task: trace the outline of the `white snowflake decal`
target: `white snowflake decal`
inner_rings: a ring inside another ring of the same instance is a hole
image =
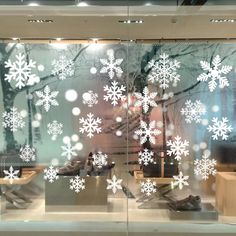
[[[142,106],[143,108],[144,113],[147,113],[149,109],[149,106],[153,107],[157,107],[157,105],[154,99],[157,95],[157,92],[153,92],[149,93],[149,91],[148,87],[145,87],[143,90],[143,95],[140,93],[135,92],[134,94],[137,100],[134,105],[137,106]]]
[[[62,54],[59,58],[59,60],[53,60],[52,64],[53,68],[52,72],[54,75],[58,75],[58,77],[60,80],[64,80],[68,77],[66,76],[73,76],[74,74],[74,64],[73,60],[69,59],[68,59],[63,55]]]
[[[61,146],[61,147],[63,151],[61,154],[61,156],[65,156],[68,160],[71,160],[72,157],[77,155],[76,150],[77,150],[76,146],[72,146],[70,141],[68,142],[67,142],[65,146]]]
[[[35,152],[35,148],[31,147],[29,146],[31,145],[26,144],[28,145],[26,145],[23,147],[21,147],[20,152],[20,157],[23,161],[27,162],[31,161],[35,161],[36,157]]]
[[[191,123],[193,121],[197,122],[195,123],[200,123],[202,120],[202,114],[203,116],[206,112],[206,109],[204,105],[204,104],[201,103],[201,101],[197,100],[194,102],[190,101],[192,100],[187,100],[185,103],[185,107],[181,109],[181,114],[185,116],[185,120],[187,123]]]
[[[51,165],[48,169],[44,169],[44,179],[50,181],[48,182],[52,183],[56,180],[59,179],[59,176],[57,175],[59,171],[58,168],[55,168]]]
[[[103,66],[100,71],[100,73],[108,73],[109,78],[112,79],[113,79],[115,75],[119,78],[122,76],[123,71],[120,66],[123,61],[123,59],[115,59],[114,55],[114,51],[111,49],[109,50],[107,50],[108,59],[100,59],[100,63],[101,62]]]
[[[145,148],[142,153],[142,151],[139,152],[139,164],[142,164],[146,166],[150,163],[153,163],[154,162],[153,157],[154,153]]]
[[[76,176],[75,177],[70,179],[70,189],[75,191],[77,193],[81,192],[80,191],[85,189],[85,179],[81,178],[78,175]]]
[[[47,131],[50,136],[51,134],[51,139],[54,140],[56,140],[58,136],[62,134],[63,132],[63,124],[58,122],[59,121],[55,120],[52,123],[48,123],[47,126],[48,130]]]
[[[9,59],[9,60],[5,62],[5,68],[9,68],[9,73],[5,75],[5,80],[9,82],[13,81],[12,80],[16,82],[16,84],[15,86],[20,89],[23,87],[24,87],[27,85],[32,85],[39,82],[40,80],[40,78],[34,74],[31,73],[32,68],[35,68],[36,66],[36,62],[35,62],[30,59],[29,62],[26,62],[25,57],[25,55],[21,53],[19,53],[16,57],[17,61],[13,62]]]
[[[208,128],[207,128],[209,132],[213,132],[212,138],[215,140],[218,140],[218,137],[222,137],[222,140],[227,140],[229,135],[227,134],[233,130],[233,129],[231,125],[228,125],[228,119],[225,117],[222,118],[222,120],[218,120],[217,116],[212,119],[213,125],[209,125]]]
[[[10,128],[11,131],[15,132],[19,129],[17,128],[23,128],[25,126],[25,122],[23,121],[23,117],[21,115],[18,111],[17,108],[13,107],[12,107],[9,112],[7,112],[5,111],[2,116],[4,120],[2,123],[3,127],[6,128]]]
[[[43,105],[46,112],[48,112],[51,106],[57,106],[59,105],[57,101],[55,99],[57,96],[59,92],[57,91],[53,91],[51,92],[50,88],[47,84],[44,89],[44,92],[40,91],[36,91],[36,95],[40,98],[36,103],[35,105],[37,106],[41,106]]]
[[[126,98],[126,96],[122,93],[126,91],[126,87],[122,85],[120,86],[118,86],[118,82],[116,81],[112,81],[110,88],[108,85],[104,86],[104,91],[108,94],[104,95],[104,100],[106,101],[111,100],[111,104],[114,106],[116,106],[117,105],[119,100],[124,101]]]
[[[167,155],[171,156],[174,155],[176,160],[179,161],[181,160],[181,155],[187,156],[188,154],[189,156],[189,150],[187,150],[185,149],[189,146],[189,142],[185,140],[183,141],[182,141],[180,136],[176,136],[175,139],[175,141],[169,140],[167,142],[167,146],[170,146],[170,150],[167,150]]]
[[[82,128],[81,126],[80,131],[82,133],[87,133],[87,135],[90,139],[91,138],[94,136],[94,133],[101,133],[101,127],[97,126],[102,123],[100,118],[94,118],[94,115],[90,113],[88,115],[87,113],[87,118],[80,118],[79,122],[82,124]]]
[[[224,65],[221,67],[221,59],[219,55],[216,55],[212,62],[212,66],[209,62],[204,61],[200,61],[200,64],[203,70],[207,72],[208,73],[203,73],[198,76],[197,80],[205,82],[206,81],[209,79],[210,80],[208,83],[209,88],[210,92],[213,92],[217,86],[217,79],[219,83],[219,88],[224,88],[225,86],[229,86],[229,83],[227,79],[224,75],[228,74],[232,69],[232,66],[228,66]]]
[[[13,184],[14,180],[20,179],[18,178],[19,170],[14,170],[13,166],[10,166],[9,170],[3,170],[3,171],[5,175],[4,179],[7,180],[9,180],[10,184]]]
[[[87,104],[89,106],[87,107],[92,107],[98,103],[98,94],[93,92],[94,91],[90,90],[89,91],[83,94],[83,104]]]
[[[173,176],[174,181],[171,183],[172,187],[177,186],[178,186],[180,190],[182,190],[184,186],[189,186],[188,180],[189,178],[189,176],[184,176],[182,172],[180,171],[179,175],[177,176]]]
[[[121,184],[123,180],[121,179],[117,179],[117,178],[114,174],[112,178],[113,179],[107,179],[107,189],[109,190],[111,189],[114,194],[118,191],[116,190],[121,190],[122,188]]]
[[[156,182],[151,182],[151,180],[149,179],[147,179],[146,182],[141,182],[141,192],[147,194],[145,195],[150,196],[151,194],[156,192]]]
[[[103,168],[102,167],[107,165],[107,154],[103,154],[103,153],[99,151],[98,153],[94,154],[93,154],[92,158],[93,156],[93,164],[99,168]]]
[[[201,175],[201,176],[203,180],[207,180],[209,177],[209,175],[214,175],[216,174],[216,170],[215,167],[217,163],[215,159],[211,159],[211,160],[208,158],[210,157],[205,154],[204,153],[201,160],[198,160],[198,159],[194,161],[195,168],[194,169],[194,173],[197,175]]]
[[[169,58],[169,55],[168,55],[164,53],[160,55],[160,59],[158,61],[152,60],[148,63],[148,68],[151,68],[151,70],[148,76],[148,80],[152,82],[152,83],[157,82],[160,84],[160,88],[165,89],[169,88],[170,81],[171,82],[173,82],[173,86],[176,86],[178,81],[180,80],[180,76],[181,75],[177,74],[177,69],[180,68],[180,62],[179,62],[176,60],[171,61]]]
[[[161,134],[161,131],[157,129],[155,129],[155,121],[151,121],[149,125],[144,121],[141,120],[140,123],[140,129],[135,131],[135,134],[139,136],[140,136],[140,144],[145,144],[143,143],[147,142],[148,138],[151,143],[155,144],[155,136]]]

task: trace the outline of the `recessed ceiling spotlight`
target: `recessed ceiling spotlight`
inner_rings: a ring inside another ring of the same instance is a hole
[[[142,20],[120,20],[117,22],[125,24],[141,24],[145,22]]]
[[[29,2],[28,6],[39,6],[39,4],[34,2],[30,3]]]
[[[19,40],[19,38],[12,38],[12,40],[17,41],[15,40]]]
[[[61,41],[63,39],[61,38],[56,38],[56,41]]]
[[[84,2],[86,1],[78,0],[77,6],[82,7],[90,6],[87,4],[89,3]]]
[[[236,22],[236,20],[234,19],[211,19],[210,22],[215,23],[232,23]]]

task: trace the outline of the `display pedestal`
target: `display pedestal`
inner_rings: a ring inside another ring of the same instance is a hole
[[[228,216],[236,216],[236,200],[235,202],[236,190],[235,186],[236,184],[236,173],[234,172],[218,172],[216,178],[216,207],[223,215]]]
[[[217,221],[218,219],[218,213],[211,203],[202,203],[202,209],[198,211],[178,211],[172,208],[170,204],[169,207],[169,216],[171,220],[185,220],[196,221],[194,220],[201,221]]]

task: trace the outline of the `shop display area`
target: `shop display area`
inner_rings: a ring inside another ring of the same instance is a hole
[[[215,232],[221,227],[236,223],[235,191],[236,175],[235,140],[236,63],[236,47],[234,43],[197,42],[145,44],[140,43],[122,42],[115,44],[103,43],[67,44],[59,43],[43,44],[0,43],[0,51],[4,62],[0,64],[1,78],[0,109],[1,115],[0,135],[3,141],[0,145],[0,183],[1,187],[0,210],[2,222],[78,222],[79,226],[87,230],[91,222],[100,224],[100,228],[120,229],[127,230],[127,225],[133,229],[139,229],[143,223],[143,230],[156,231],[159,224],[199,224],[215,226]]]

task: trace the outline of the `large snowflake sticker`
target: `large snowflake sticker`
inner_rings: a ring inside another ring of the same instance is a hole
[[[69,59],[68,59],[63,55],[61,55],[58,60],[53,60],[52,64],[53,68],[52,72],[55,76],[56,74],[60,80],[64,80],[69,76],[73,76],[74,74],[74,64],[73,60]]]
[[[187,100],[185,103],[185,107],[181,109],[181,113],[184,117],[185,115],[185,120],[187,123],[191,123],[193,121],[197,122],[195,123],[200,123],[202,120],[202,114],[203,116],[206,112],[206,109],[204,105],[204,104],[201,103],[201,101],[197,100],[194,102],[190,101],[192,100]]]
[[[135,133],[136,135],[140,136],[140,144],[144,144],[149,138],[149,141],[153,144],[155,144],[155,136],[161,134],[161,131],[155,128],[156,124],[155,125],[155,121],[151,121],[148,126],[148,124],[145,121],[141,120],[140,123],[140,129],[136,130]]]
[[[93,156],[93,164],[99,168],[103,168],[102,167],[107,165],[107,154],[103,154],[100,150],[98,153],[94,154],[93,154],[92,158]]]
[[[51,91],[50,87],[47,85],[46,87],[45,85],[44,91],[36,91],[36,95],[40,98],[36,103],[35,105],[38,106],[44,106],[45,111],[48,112],[51,106],[57,106],[59,105],[57,101],[55,99],[57,96],[59,92],[59,91]]]
[[[215,167],[217,163],[215,159],[209,159],[209,155],[204,154],[201,160],[198,160],[198,159],[194,161],[194,165],[195,165],[194,169],[194,173],[201,176],[203,180],[207,180],[209,177],[209,175],[214,175],[216,174],[216,170]]]
[[[36,62],[30,59],[29,62],[27,62],[24,54],[20,53],[16,56],[17,61],[13,62],[9,59],[9,60],[5,62],[5,68],[9,68],[9,73],[5,75],[5,80],[9,82],[14,81],[16,82],[15,86],[20,89],[23,87],[25,87],[27,85],[32,85],[39,82],[40,80],[40,78],[34,74],[33,74],[31,70],[36,67]]]
[[[22,116],[18,111],[17,108],[13,107],[12,107],[9,112],[5,111],[2,116],[4,121],[2,123],[3,127],[6,128],[10,128],[11,131],[16,132],[19,128],[23,128],[25,125],[25,123]]]
[[[77,155],[76,149],[77,150],[76,146],[72,146],[71,142],[70,141],[66,143],[65,146],[61,146],[63,153],[62,151],[61,156],[65,156],[68,160],[71,160],[72,157]]]
[[[76,176],[75,177],[70,179],[70,189],[75,191],[76,193],[80,193],[79,192],[85,189],[85,179],[81,178],[78,175]]]
[[[157,104],[154,99],[157,95],[157,92],[149,92],[148,86],[147,88],[146,86],[143,90],[143,95],[140,93],[135,92],[134,94],[137,100],[134,105],[137,106],[142,106],[143,108],[144,113],[147,113],[149,109],[149,106],[153,107],[157,107]]]
[[[147,194],[145,195],[150,196],[151,194],[156,192],[156,182],[153,182],[149,179],[148,178],[145,182],[141,182],[141,192]]]
[[[98,103],[98,94],[93,92],[92,90],[87,91],[89,92],[84,93],[82,97],[83,97],[83,104],[87,104],[89,106],[87,107],[92,107]]]
[[[45,169],[44,170],[44,179],[50,181],[48,182],[52,183],[56,180],[59,179],[58,172],[59,174],[59,172],[58,168],[55,168],[51,165],[49,168]]]
[[[229,66],[225,65],[221,66],[221,59],[219,55],[216,55],[213,60],[212,62],[212,66],[209,62],[204,61],[200,61],[201,68],[205,71],[207,72],[205,74],[205,72],[199,75],[197,79],[198,81],[202,81],[204,82],[209,80],[208,84],[210,92],[212,92],[216,89],[217,85],[217,81],[219,84],[219,88],[223,88],[229,86],[229,84],[228,80],[225,75],[226,75],[232,70],[232,66]]]
[[[87,114],[87,118],[80,118],[79,122],[83,125],[82,126],[79,131],[82,133],[87,133],[87,135],[90,139],[91,138],[94,136],[94,133],[101,133],[101,127],[99,127],[99,124],[101,124],[101,119],[97,117],[98,118],[94,118],[94,115],[92,113],[88,113],[90,114]]]
[[[219,137],[222,137],[222,140],[227,140],[229,135],[228,135],[233,129],[231,125],[228,125],[228,119],[225,117],[222,118],[222,120],[218,120],[217,116],[212,119],[213,125],[209,125],[207,129],[208,129],[209,132],[213,132],[212,138],[215,140],[218,140]]]
[[[167,155],[171,156],[174,155],[176,160],[179,161],[181,160],[181,156],[183,155],[185,156],[189,155],[189,150],[187,150],[185,149],[189,146],[189,142],[185,140],[183,141],[182,141],[180,136],[177,136],[173,139],[175,139],[175,141],[169,140],[167,142],[167,146],[170,146],[170,148],[171,149],[167,150]]]
[[[124,85],[118,86],[118,82],[116,81],[112,81],[111,86],[106,85],[105,87],[104,85],[104,92],[105,92],[108,94],[104,95],[104,100],[106,101],[111,100],[111,104],[114,106],[116,106],[117,105],[119,100],[124,101],[126,98],[126,96],[122,93],[126,91],[126,87]]]
[[[189,176],[184,176],[182,172],[180,171],[178,176],[173,176],[174,181],[171,183],[172,187],[178,186],[180,190],[182,190],[184,186],[189,186],[188,180],[189,178]]]
[[[112,191],[114,194],[118,191],[116,190],[121,190],[122,188],[121,184],[123,180],[121,179],[117,179],[117,178],[114,174],[112,178],[113,179],[107,179],[107,188],[108,190],[112,190]]]
[[[23,161],[28,162],[37,160],[36,159],[36,157],[35,152],[36,152],[35,148],[31,147],[30,148],[30,144],[29,146],[28,144],[20,148],[20,157]]]
[[[106,51],[108,52],[107,53],[108,59],[100,59],[100,63],[101,62],[103,66],[100,71],[100,73],[108,73],[109,78],[112,79],[116,76],[115,75],[119,78],[122,76],[123,72],[123,71],[120,66],[123,61],[123,59],[115,59],[114,55],[114,51],[111,49]]]
[[[154,153],[145,148],[142,153],[142,151],[139,152],[139,164],[142,164],[146,166],[150,163],[153,163],[154,161],[153,157]]]
[[[55,120],[52,123],[48,123],[47,126],[48,130],[47,131],[50,136],[51,134],[51,139],[54,140],[56,140],[58,136],[62,134],[63,132],[63,124],[58,122],[59,121]]]
[[[173,60],[173,61],[169,59],[169,55],[168,55],[164,53],[160,55],[160,59],[156,61],[155,60],[151,60],[148,64],[148,68],[151,68],[151,70],[148,76],[148,80],[152,82],[152,83],[157,82],[160,84],[160,88],[165,89],[169,88],[170,81],[171,82],[173,82],[173,86],[176,86],[178,81],[180,80],[180,76],[177,72],[177,69],[180,68],[180,62],[176,61],[178,60]]]
[[[9,180],[10,184],[13,184],[14,180],[15,180],[19,179],[18,174],[19,174],[19,170],[14,170],[13,166],[10,166],[9,170],[3,170],[3,171],[5,175],[4,179],[7,180]]]

